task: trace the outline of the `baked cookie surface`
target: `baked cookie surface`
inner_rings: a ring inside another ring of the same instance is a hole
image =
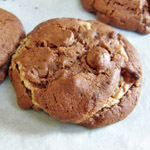
[[[81,0],[82,3],[84,8],[90,12],[95,13],[97,16],[98,20],[107,24],[123,29],[139,32],[139,33],[144,34],[150,33],[150,0]]]
[[[13,56],[11,66],[9,70],[9,75],[16,91],[18,103],[21,108],[26,109],[32,108],[36,110],[42,109],[45,112],[52,117],[65,122],[70,122],[82,125],[89,128],[94,128],[111,124],[123,119],[133,110],[138,100],[141,88],[141,78],[142,74],[141,69],[141,64],[137,53],[134,48],[122,35],[115,33],[112,28],[102,23],[95,21],[85,21],[77,19],[65,18],[60,19],[55,19],[49,20],[40,24],[24,39],[14,55]]]
[[[4,80],[7,74],[9,64],[11,57],[11,55],[15,52],[16,48],[18,45],[21,39],[23,39],[25,35],[24,29],[21,23],[18,18],[9,12],[0,8],[0,83]]]

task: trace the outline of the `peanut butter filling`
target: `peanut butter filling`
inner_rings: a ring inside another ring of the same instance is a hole
[[[116,52],[120,54],[124,57],[127,62],[128,60],[128,56],[122,44],[123,43],[119,43],[117,40],[116,48]]]
[[[22,64],[19,62],[17,62],[19,71],[20,71],[20,77],[21,81],[25,84],[24,85],[27,89],[31,91],[32,103],[37,106],[40,107],[39,105],[34,98],[34,88],[30,82],[25,78],[25,73],[22,69]]]
[[[87,30],[91,30],[91,24],[88,22],[83,21],[79,21],[79,23],[80,25],[85,27]]]
[[[114,105],[119,103],[121,101],[119,101],[127,92],[131,87],[133,84],[133,83],[128,84],[128,83],[125,82],[123,77],[121,75],[120,81],[118,87],[117,86],[114,92],[111,97],[110,96],[108,100],[106,105],[105,103],[101,109],[105,107],[109,108]]]
[[[10,69],[12,66],[13,69],[17,66],[16,65],[18,65],[18,68],[20,72],[20,78],[21,80],[24,84],[25,88],[26,88],[31,91],[32,101],[33,104],[39,107],[39,104],[35,101],[34,96],[34,88],[30,82],[25,78],[25,73],[22,69],[23,65],[19,62],[17,62],[17,64],[14,63],[14,61],[12,61],[12,65],[11,64]],[[30,37],[28,37],[26,38],[22,41],[20,46],[18,48],[18,50],[17,50],[15,55],[13,55],[13,59],[14,59],[20,55],[23,50],[27,50],[25,49],[27,45],[28,46],[30,42]]]

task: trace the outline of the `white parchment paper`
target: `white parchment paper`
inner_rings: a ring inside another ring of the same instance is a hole
[[[113,125],[97,129],[91,130],[75,125],[60,122],[51,118],[42,112],[36,112],[32,110],[25,111],[19,108],[16,101],[16,97],[15,92],[11,83],[8,78],[0,85],[0,150],[62,150],[150,150],[150,35],[142,35],[132,32],[115,29],[118,32],[122,33],[136,48],[141,58],[143,67],[143,87],[139,103],[132,113],[124,120],[120,122]],[[5,9],[13,13],[20,18],[24,26],[27,34],[39,23],[48,19],[59,17],[71,17],[80,18],[85,20],[96,19],[95,16],[83,10],[79,0],[0,0],[0,7]]]

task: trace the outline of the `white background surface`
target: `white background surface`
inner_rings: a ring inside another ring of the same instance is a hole
[[[66,123],[62,123],[51,118],[42,112],[36,112],[32,110],[25,111],[19,108],[16,101],[16,97],[15,92],[8,78],[0,85],[0,150],[62,150],[132,150],[150,150],[150,35],[142,35],[132,32],[116,29],[117,32],[121,32],[136,48],[142,60],[143,70],[143,87],[139,103],[132,113],[124,120],[120,122],[113,125],[97,129],[90,130],[79,126]],[[0,7],[5,9],[13,13],[19,17],[23,24],[27,33],[31,31],[37,24],[48,19],[59,17],[71,17],[80,18],[86,20],[92,19],[96,19],[95,16],[83,10],[79,0],[0,0]]]

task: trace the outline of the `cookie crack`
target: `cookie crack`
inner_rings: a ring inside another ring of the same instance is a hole
[[[114,2],[113,5],[125,6],[123,5],[126,5],[119,2]]]
[[[146,0],[146,2],[143,7],[142,10],[141,14],[143,14],[142,21],[141,21],[144,26],[145,31],[146,29],[146,27],[150,27],[150,22],[149,24],[150,20],[150,0]],[[148,15],[146,14],[144,13],[146,13],[147,11]],[[148,17],[146,19],[145,15]],[[147,20],[148,20],[148,21],[147,22]]]

